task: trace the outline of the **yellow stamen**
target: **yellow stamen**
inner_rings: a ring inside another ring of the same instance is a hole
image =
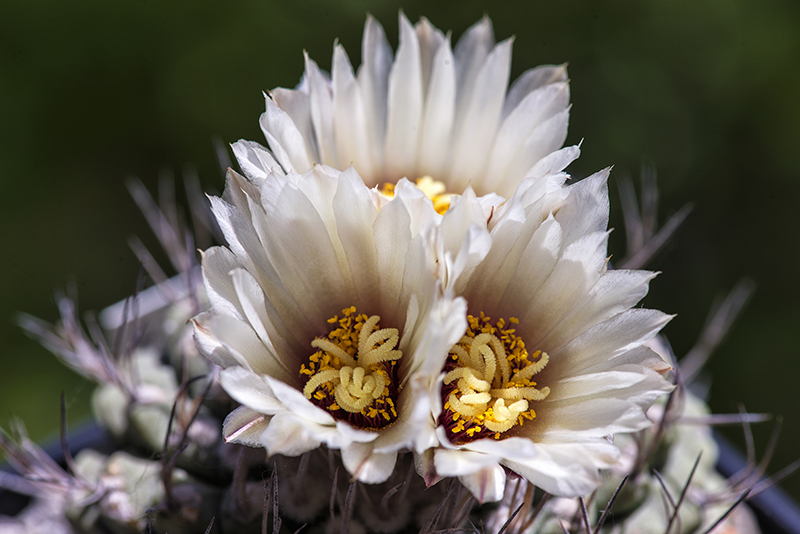
[[[341,410],[350,414],[360,414],[364,420],[347,418],[348,421],[364,428],[383,427],[397,418],[392,391],[397,395],[397,388],[388,372],[402,356],[402,352],[395,349],[399,342],[399,330],[391,328],[378,328],[380,317],[357,314],[354,306],[342,310],[342,317],[335,316],[327,322],[334,326],[326,338],[315,338],[311,344],[317,351],[309,357],[308,363],[301,366],[300,375],[307,380],[303,390],[304,395],[319,405],[333,412]]]
[[[468,329],[465,335],[450,351],[449,370],[444,376],[445,396],[444,410],[453,423],[446,425],[455,439],[477,439],[486,430],[485,437],[501,438],[504,432],[535,418],[536,414],[530,407],[530,402],[544,400],[550,393],[549,387],[538,388],[532,378],[544,369],[549,360],[548,354],[539,351],[529,354],[522,339],[516,335],[513,326],[519,323],[518,319],[511,317],[507,325],[503,318],[494,323],[482,311],[479,316],[468,315]]]
[[[450,206],[452,194],[446,192],[446,187],[444,183],[439,181],[434,180],[431,176],[427,175],[419,178],[415,182],[417,187],[433,202],[434,208],[437,212],[442,215],[447,212]],[[379,191],[383,196],[390,199],[394,197],[395,188],[395,184],[387,182],[380,186]]]

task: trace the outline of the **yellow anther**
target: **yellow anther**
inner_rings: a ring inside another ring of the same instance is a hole
[[[442,215],[448,211],[451,201],[453,195],[446,192],[446,187],[444,183],[439,181],[434,180],[431,176],[426,175],[417,179],[415,183],[418,188],[432,201],[435,211]],[[394,197],[395,193],[395,184],[391,183],[384,183],[378,188],[378,192],[385,197],[390,199]]]

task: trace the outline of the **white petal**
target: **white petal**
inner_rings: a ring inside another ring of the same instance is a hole
[[[337,230],[357,297],[361,307],[372,302],[380,291],[381,278],[377,263],[377,252],[374,242],[373,225],[379,213],[373,204],[370,192],[364,185],[358,174],[350,168],[339,176],[337,190],[333,198],[333,210],[335,215]]]
[[[265,179],[273,171],[282,171],[281,167],[266,148],[257,143],[244,140],[240,140],[232,144],[232,148],[235,156],[242,170],[248,178],[254,179]]]
[[[567,107],[569,100],[569,86],[565,83],[557,83],[542,87],[528,94],[513,110],[504,120],[497,134],[492,156],[492,168],[501,170],[503,162],[509,162],[517,156],[517,152],[533,130],[547,119],[555,115]]]
[[[407,18],[401,12],[400,17],[400,42],[395,60],[389,78],[387,127],[385,151],[387,176],[396,179],[403,177],[416,178],[408,175],[416,166],[417,152],[423,101],[422,73],[420,61],[419,43],[417,35]]]
[[[586,235],[567,246],[550,274],[528,304],[528,309],[519,315],[520,329],[524,329],[527,343],[537,346],[552,331],[565,315],[575,308],[600,276],[603,265],[608,234],[602,231]],[[524,276],[523,272],[517,276]]]
[[[260,232],[270,258],[269,264],[274,267],[296,306],[300,309],[308,325],[301,334],[306,338],[314,324],[319,331],[321,325],[325,325],[328,318],[341,311],[342,303],[349,300],[346,296],[352,285],[342,270],[341,259],[337,253],[329,232],[335,232],[335,228],[329,228],[305,192],[295,187],[285,187],[274,212],[270,214]],[[314,183],[307,183],[307,190],[314,187]],[[324,332],[318,331],[312,335],[319,335]]]
[[[647,294],[648,282],[657,275],[647,271],[617,270],[606,272],[591,289],[582,302],[573,309],[541,343],[552,351],[575,338],[583,331],[607,319],[632,307]]]
[[[253,180],[241,175],[229,168],[226,174],[226,183],[222,198],[227,203],[243,211],[246,216],[251,215],[247,207],[248,201],[248,197],[255,198],[259,196],[259,188],[257,184],[263,185],[264,181],[257,178]],[[284,175],[280,171],[277,175]]]
[[[666,381],[653,375],[649,375],[636,366],[630,366],[626,371],[625,366],[617,366],[612,370],[571,377],[559,380],[552,388],[547,400],[551,402],[582,397],[603,398],[614,398],[630,399],[632,395],[630,390],[635,387],[641,391],[658,391],[658,385],[662,383],[667,386]]]
[[[457,115],[456,130],[460,129],[460,118],[465,115],[465,109],[471,100],[472,89],[479,72],[494,43],[494,35],[490,19],[485,16],[462,35],[457,44],[454,52],[456,66],[458,95],[457,96]]]
[[[337,433],[341,435],[341,444],[336,446],[339,448],[347,446],[351,443],[366,443],[375,442],[380,437],[382,433],[369,430],[364,430],[356,428],[345,422],[341,421],[336,421],[336,427]]]
[[[442,368],[448,351],[461,337],[466,329],[466,303],[461,299],[434,306],[432,311],[424,320],[408,351],[404,351],[403,374],[407,376],[397,402],[398,419],[389,427],[382,431],[375,444],[376,452],[389,452],[407,448],[419,451],[435,446],[438,442],[432,418],[431,393],[431,385]]]
[[[240,406],[228,415],[223,424],[223,436],[226,443],[236,443],[246,445],[252,447],[262,447],[263,445],[260,440],[260,436],[266,429],[269,424],[271,417],[253,410],[245,406]]]
[[[415,463],[415,469],[418,475],[422,477],[427,487],[430,487],[440,481],[443,477],[436,473],[434,462],[434,449],[430,448],[422,452],[415,453],[414,457]]]
[[[595,489],[600,484],[599,468],[611,465],[619,455],[619,451],[611,444],[601,441],[589,443],[557,443],[551,444],[541,443],[537,445],[540,454],[535,458],[527,460],[518,458],[503,461],[504,465],[549,493],[560,496],[573,497],[585,495]]]
[[[518,155],[511,163],[504,174],[508,178],[500,191],[504,191],[516,182],[520,176],[529,176],[531,170],[539,160],[563,146],[567,134],[569,115],[569,107],[550,117],[534,128],[525,140]]]
[[[496,249],[487,256],[492,262],[485,262],[475,276],[487,278],[489,286],[480,297],[472,299],[480,309],[493,310],[508,310],[518,317],[530,306],[532,300],[557,264],[563,233],[561,227],[554,218],[549,217],[537,228],[533,225],[527,225],[517,233],[519,239],[514,240],[515,223],[507,219],[503,221],[503,226],[498,225],[492,233]],[[497,273],[490,279],[488,278],[492,272]],[[532,229],[533,235],[526,239]]]
[[[523,101],[513,110],[500,127],[494,142],[489,163],[490,174],[487,178],[487,187],[498,188],[500,193],[509,194],[528,170],[540,159],[551,152],[561,147],[566,136],[567,116],[566,109],[569,99],[568,85],[564,82],[543,87],[527,95]]]
[[[237,269],[232,272],[232,277],[241,306],[248,321],[266,348],[269,354],[274,354],[277,361],[290,376],[298,372],[298,364],[290,359],[291,349],[283,335],[278,331],[270,318],[279,316],[272,302],[265,299],[264,292],[253,277],[245,269]]]
[[[294,333],[307,328],[302,318],[303,316],[268,256],[264,242],[257,232],[267,226],[263,210],[255,204],[253,199],[245,195],[246,203],[239,209],[235,209],[220,199],[211,197],[212,207],[219,223],[234,253],[235,259],[229,254],[211,249],[215,254],[207,253],[208,258],[203,261],[209,266],[204,268],[207,288],[211,299],[215,299],[215,294],[221,298],[229,300],[238,313],[230,313],[237,317],[244,317],[244,313],[238,301],[229,273],[233,268],[244,267],[257,281],[289,330]],[[227,306],[212,300],[212,304],[222,310],[228,310]],[[309,341],[305,336],[298,340],[304,347]],[[264,189],[275,178],[273,174],[272,178],[264,181]],[[267,308],[267,314],[272,313],[272,308]],[[250,213],[251,217],[244,217],[245,213]],[[273,317],[272,322],[281,322]]]
[[[269,375],[265,375],[260,378],[265,382],[276,398],[280,401],[287,411],[291,412],[293,415],[315,423],[319,425],[324,425],[329,426],[334,424],[334,420],[330,413],[312,404],[299,389],[283,382]]]
[[[459,480],[473,495],[480,504],[500,501],[503,497],[505,488],[506,476],[503,468],[499,465],[485,467],[479,471],[466,475],[459,476]]]
[[[375,172],[383,167],[383,154],[385,142],[388,84],[389,72],[392,66],[392,60],[393,54],[382,27],[372,16],[368,14],[362,41],[362,63],[357,76],[364,101],[365,118],[370,136],[368,137],[370,154],[372,159]],[[380,179],[376,176],[367,178],[372,184]]]
[[[467,188],[462,196],[453,198],[450,207],[443,218],[440,226],[444,249],[455,256],[459,254],[461,248],[467,248],[463,241],[469,233],[471,227],[480,227],[487,235],[486,245],[489,245],[488,234],[485,230],[485,221],[482,208],[477,199],[474,192],[471,188]]]
[[[378,266],[377,272],[381,274],[381,309],[386,310],[396,309],[400,300],[407,256],[412,239],[411,228],[411,217],[403,202],[396,197],[379,211],[373,227]]]
[[[573,439],[594,437],[598,438],[619,432],[632,432],[651,426],[652,422],[646,417],[642,409],[638,406],[625,400],[610,398],[593,398],[588,400],[568,401],[557,401],[549,402],[537,411],[537,431],[544,435],[572,436]]]
[[[312,162],[319,162],[321,157],[318,149],[311,117],[311,105],[308,93],[305,91],[280,88],[276,88],[270,92],[270,96],[277,106],[289,116],[296,127],[303,137],[307,154]],[[302,168],[294,168],[295,172],[304,172],[309,169],[304,167]]]
[[[270,455],[277,454],[288,456],[298,456],[304,453],[317,448],[321,444],[321,440],[300,420],[294,416],[285,412],[281,412],[273,416],[268,427],[262,434],[260,439]]]
[[[364,103],[360,85],[356,81],[352,67],[346,53],[341,45],[337,45],[334,50],[334,55],[332,73],[332,80],[334,96],[334,130],[338,155],[338,162],[343,166],[354,165],[365,179],[370,181],[375,173],[370,154],[369,138],[370,134],[365,113]]]
[[[418,366],[416,371],[427,377],[438,374],[451,347],[456,344],[467,329],[467,304],[464,299],[456,298],[457,299],[440,301],[431,311],[425,320],[425,327],[414,348],[414,357]]]
[[[237,206],[233,206],[222,199],[217,197],[210,197],[212,211],[223,234],[239,266],[252,267],[254,269],[259,260],[266,259],[263,250],[259,252],[260,242],[253,228],[248,212]],[[218,273],[228,273],[218,269]],[[251,249],[253,254],[248,254]]]
[[[551,153],[538,161],[525,175],[526,178],[537,178],[542,177],[548,174],[553,174],[564,170],[570,163],[578,158],[580,154],[580,150],[579,146],[570,146]]]
[[[434,460],[437,474],[444,476],[458,476],[476,473],[484,468],[497,466],[501,458],[500,456],[465,450],[440,448],[435,451],[435,456]]]
[[[486,59],[474,82],[469,101],[456,123],[450,182],[456,191],[466,187],[472,180],[472,185],[481,193],[485,193],[483,183],[477,182],[488,162],[489,152],[487,148],[491,144],[497,130],[509,77],[512,41],[509,39],[498,44]]]
[[[260,116],[260,124],[263,132],[276,158],[287,172],[294,170],[298,172],[303,172],[311,167],[313,156],[308,153],[304,137],[287,113],[282,110],[273,102],[271,98],[266,97],[266,111]]]
[[[582,180],[569,188],[569,200],[557,214],[556,219],[564,225],[565,233],[564,243],[570,243],[582,236],[592,232],[604,232],[608,225],[608,202],[607,179],[611,169],[606,169]]]
[[[467,450],[440,448],[434,451],[434,462],[436,473],[440,476],[458,476],[461,483],[468,488],[479,502],[493,502],[502,499],[505,482],[505,473],[499,464],[500,456]]]
[[[440,46],[433,58],[432,62],[430,81],[426,94],[423,118],[421,122],[419,140],[419,174],[442,178],[447,174],[446,166],[449,162],[449,155],[451,146],[452,128],[455,115],[456,83],[455,62],[448,37]]]
[[[333,166],[338,166],[338,161],[333,130],[333,118],[334,114],[332,90],[330,84],[317,65],[306,53],[305,58],[305,78],[308,84],[310,112],[317,148],[319,152],[320,161]],[[305,172],[306,168],[300,171]]]
[[[193,337],[199,353],[218,365],[225,367],[243,365],[228,350],[228,349],[213,336],[206,325],[217,313],[215,310],[211,309],[196,316],[191,320],[193,328]]]
[[[296,378],[288,372],[271,347],[262,343],[250,325],[233,317],[220,314],[210,318],[203,326],[228,352],[236,361],[240,365],[256,373],[269,374],[291,382],[296,382]]]
[[[562,348],[550,353],[551,360],[546,370],[556,376],[572,376],[600,366],[617,365],[614,359],[620,355],[641,345],[653,337],[672,317],[659,311],[635,308],[626,311],[588,329]],[[651,351],[641,354],[643,359],[651,356]]]
[[[240,268],[241,264],[230,250],[224,247],[212,247],[201,254],[204,287],[211,305],[219,312],[240,318],[244,318],[244,313],[239,302],[230,274],[232,270]]]
[[[430,415],[430,405],[426,387],[427,383],[422,375],[416,374],[405,384],[396,402],[398,417],[390,426],[382,430],[374,445],[375,451],[382,454],[395,453],[402,449],[413,449],[418,441],[424,441],[426,445],[436,445],[435,433]],[[424,433],[427,437],[421,437],[418,433]],[[409,357],[405,353],[403,357]]]
[[[432,25],[428,19],[422,17],[418,23],[414,25],[418,38],[420,50],[420,59],[422,72],[423,92],[428,92],[431,81],[431,73],[433,69],[434,57],[446,38],[443,33]]]
[[[555,66],[549,65],[542,65],[526,71],[514,81],[509,89],[504,106],[503,113],[503,119],[530,93],[538,88],[549,84],[568,81],[566,65]]]
[[[396,184],[393,201],[397,201],[403,204],[404,208],[409,213],[410,219],[411,236],[415,237],[433,224],[437,223],[441,220],[441,216],[434,211],[432,201],[418,188],[409,181],[410,180],[402,179]]]
[[[283,410],[284,406],[275,396],[266,382],[260,376],[240,367],[231,367],[220,371],[220,383],[225,390],[234,399],[250,409],[261,414],[272,415]]]
[[[490,438],[477,440],[466,445],[465,447],[472,451],[498,457],[513,458],[535,458],[538,454],[538,446],[531,440],[527,438],[515,437],[511,437],[501,440],[497,440]]]
[[[342,449],[342,460],[346,468],[355,478],[364,483],[371,484],[375,484],[385,482],[392,473],[396,460],[397,452],[383,454],[374,452],[371,444],[355,443]]]

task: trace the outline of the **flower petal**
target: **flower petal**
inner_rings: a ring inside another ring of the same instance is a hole
[[[260,435],[267,429],[271,416],[266,415],[253,410],[245,406],[240,406],[228,415],[223,424],[223,436],[226,443],[235,443],[245,445],[252,447],[261,447]]]
[[[503,119],[509,115],[527,95],[541,87],[560,82],[567,82],[568,80],[566,65],[552,66],[554,65],[542,65],[526,71],[514,81],[509,89],[504,106],[502,115]]]
[[[563,144],[563,137],[554,135],[552,141],[540,134],[535,138],[536,144],[529,142],[530,137],[535,130],[547,120],[566,108],[569,102],[569,86],[565,83],[554,83],[538,89],[528,94],[504,120],[497,133],[492,150],[489,166],[492,170],[489,179],[495,176],[500,177],[508,175],[520,176],[518,168],[522,168],[523,173],[542,157]],[[500,180],[492,181],[487,180],[487,187],[496,188]],[[509,172],[512,167],[515,171]]]
[[[641,346],[654,336],[672,317],[659,311],[637,308],[628,310],[586,330],[562,348],[553,351],[547,372],[555,376],[577,375],[589,369],[617,365],[615,358],[626,352]],[[641,357],[650,356],[653,352],[648,350]]]
[[[261,441],[270,455],[277,454],[288,456],[297,456],[319,447],[321,441],[317,435],[309,429],[309,425],[303,423],[297,418],[285,412],[279,412],[271,418],[268,428],[261,434]]]
[[[386,160],[386,174],[396,179],[403,177],[415,178],[413,170],[416,166],[418,139],[423,102],[422,71],[418,37],[408,19],[401,12],[400,17],[400,42],[395,61],[392,67],[389,79],[385,154]]]
[[[280,165],[266,148],[257,143],[244,140],[240,140],[232,144],[233,152],[243,171],[248,178],[255,180],[260,180],[264,179],[271,173],[275,171],[283,172]]]
[[[456,88],[456,75],[455,62],[448,37],[440,45],[432,59],[430,78],[425,99],[424,111],[420,126],[419,145],[419,174],[437,177],[444,177],[447,173],[447,166],[449,162],[450,143],[455,112]]]
[[[357,168],[366,176],[372,176],[376,174],[369,148],[369,138],[370,132],[367,121],[361,88],[355,77],[352,66],[342,45],[335,45],[332,73],[333,99],[334,112],[333,121],[333,127],[336,140],[337,160],[342,166],[353,165]]]
[[[490,146],[497,130],[509,77],[510,69],[512,40],[509,39],[498,44],[486,59],[476,78],[470,94],[470,99],[456,123],[450,180],[454,189],[458,191],[464,188],[470,183],[481,192],[489,192],[484,190],[483,183],[478,181],[488,163],[489,154],[485,147]]]
[[[470,491],[480,504],[500,501],[503,497],[505,487],[506,477],[505,472],[501,466],[497,465],[492,465],[470,474],[459,476],[459,481]]]
[[[454,53],[457,76],[456,86],[458,90],[457,101],[457,117],[463,117],[467,106],[472,101],[471,96],[475,81],[494,43],[494,35],[491,20],[485,16],[472,26],[462,35],[457,44]],[[456,130],[460,129],[460,120],[456,125]]]
[[[368,14],[362,40],[362,63],[357,75],[364,101],[365,118],[370,135],[368,137],[368,150],[375,169],[383,168],[383,153],[385,144],[387,105],[387,97],[389,82],[389,75],[392,65],[393,54],[382,27],[372,16]],[[373,178],[368,176],[368,182]]]
[[[332,88],[330,82],[311,58],[305,52],[305,78],[308,85],[308,90],[310,114],[316,141],[316,146],[320,157],[319,161],[338,166],[338,161],[333,130],[333,120],[334,112]],[[309,168],[304,168],[299,171],[304,172]]]
[[[360,306],[369,306],[379,292],[381,280],[373,231],[373,226],[378,215],[378,211],[373,204],[371,193],[364,185],[358,174],[351,168],[341,174],[338,179],[338,184],[332,206],[336,223],[337,234],[342,246],[344,255],[347,259],[347,265]]]
[[[268,384],[258,375],[240,367],[233,366],[222,370],[220,374],[220,383],[232,398],[256,412],[268,415],[272,415],[281,411],[284,407],[274,394]]]
[[[536,446],[539,453],[535,459],[527,460],[516,458],[504,460],[503,464],[513,471],[529,480],[537,486],[552,494],[567,497],[575,497],[585,495],[595,489],[600,482],[599,468],[611,466],[619,456],[619,450],[608,442],[593,442],[591,443],[541,443]]]
[[[270,96],[275,104],[291,118],[292,122],[302,136],[304,141],[304,148],[311,162],[316,162],[320,161],[320,156],[314,134],[314,128],[311,117],[311,105],[309,95],[307,91],[282,88],[275,88],[270,92]],[[306,172],[310,167],[305,167],[291,169],[297,172]]]
[[[305,139],[301,132],[286,112],[280,109],[270,97],[266,97],[266,110],[260,117],[261,128],[276,158],[287,172],[292,171],[302,172],[310,168],[312,164],[313,156],[308,152]]]
[[[397,454],[396,452],[384,453],[374,453],[372,444],[354,443],[342,449],[342,460],[346,468],[355,478],[364,483],[371,484],[375,484],[385,482],[392,473],[395,465]]]

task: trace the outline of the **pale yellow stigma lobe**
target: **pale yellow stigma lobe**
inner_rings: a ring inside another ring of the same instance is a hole
[[[502,433],[535,417],[535,412],[530,408],[529,401],[542,401],[550,394],[549,387],[538,388],[531,378],[543,370],[549,361],[548,354],[538,351],[529,356],[522,339],[517,336],[514,328],[508,327],[502,319],[494,325],[482,313],[479,317],[468,316],[469,326],[466,335],[449,351],[453,362],[446,367],[450,369],[444,376],[444,384],[450,392],[445,401],[445,410],[450,416],[446,425],[451,434],[467,440],[477,438],[481,432],[493,432],[495,439],[500,439]],[[514,325],[519,321],[512,317],[509,322]]]

